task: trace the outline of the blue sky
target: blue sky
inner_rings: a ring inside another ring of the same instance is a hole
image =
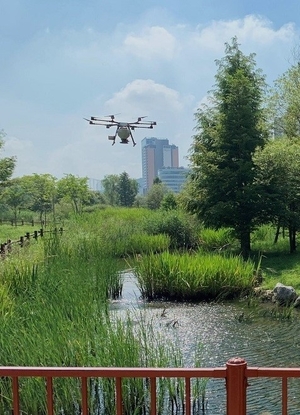
[[[125,171],[133,178],[141,177],[141,141],[151,130],[135,130],[136,147],[116,145],[112,147],[105,128],[90,126],[82,118],[94,115],[102,116],[118,112],[120,121],[133,121],[139,116],[147,115],[149,120],[157,120],[157,126],[150,133],[159,138],[167,138],[179,147],[180,165],[188,166],[187,154],[192,142],[195,112],[213,85],[216,71],[215,60],[224,56],[224,44],[236,35],[244,53],[256,53],[257,66],[263,70],[269,85],[293,63],[293,50],[299,46],[300,14],[299,0],[253,0],[249,1],[227,0],[187,0],[183,1],[167,0],[111,0],[106,2],[93,0],[0,0],[0,51],[1,55],[0,74],[0,127],[6,134],[2,156],[17,155],[16,176],[35,173],[49,173],[59,178],[68,173],[100,179],[109,174],[119,174]]]

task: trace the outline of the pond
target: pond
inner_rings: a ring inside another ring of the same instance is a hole
[[[160,302],[153,302],[149,303],[142,301],[133,274],[128,271],[124,273],[123,297],[119,300],[111,303],[111,310],[119,316],[130,310],[133,314],[133,318],[138,318],[139,312],[143,312],[152,321],[157,332],[161,332],[181,349],[185,360],[185,366],[192,366],[195,348],[199,341],[203,346],[202,367],[213,367],[224,366],[229,358],[237,356],[246,359],[248,366],[289,367],[300,367],[300,317],[297,312],[293,319],[277,319],[270,317],[270,313],[262,313],[264,307],[267,312],[270,305],[260,305],[258,310],[249,308],[242,302],[184,304],[180,303]],[[247,415],[269,414],[276,415],[281,414],[281,382],[277,379],[250,379],[247,391]],[[208,382],[206,393],[206,409],[205,414],[211,415],[225,414],[225,389],[224,380],[212,380]],[[300,413],[300,380],[289,380],[289,415],[295,415]]]

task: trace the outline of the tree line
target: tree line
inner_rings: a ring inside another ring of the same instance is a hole
[[[23,218],[27,211],[32,212],[38,215],[38,220],[45,223],[49,217],[54,218],[72,211],[76,214],[80,214],[85,210],[96,208],[100,205],[123,206],[121,207],[141,206],[155,209],[159,207],[167,191],[161,183],[156,183],[152,190],[147,197],[138,196],[138,181],[129,177],[128,173],[124,172],[119,175],[108,175],[102,180],[103,192],[94,191],[89,188],[87,177],[78,177],[72,174],[66,174],[62,179],[57,179],[50,174],[39,174],[25,175],[21,177],[12,178],[16,162],[14,157],[0,159],[0,218],[12,220],[15,223]],[[2,132],[0,138],[0,150],[4,145],[4,133]],[[56,215],[57,208],[60,215]]]

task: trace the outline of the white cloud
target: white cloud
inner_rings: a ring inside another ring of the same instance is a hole
[[[293,24],[289,23],[285,24],[277,30],[273,29],[272,24],[268,19],[254,15],[249,15],[241,19],[222,21],[212,21],[208,26],[204,27],[199,26],[194,38],[197,45],[202,48],[217,51],[224,51],[224,42],[228,41],[235,36],[237,37],[240,43],[251,43],[253,46],[262,45],[266,46],[275,42],[292,42],[295,36],[295,28]]]
[[[173,58],[176,51],[177,40],[168,30],[163,27],[154,26],[152,27],[148,27],[143,30],[142,34],[139,35],[135,34],[128,34],[125,38],[124,42],[125,50],[131,54],[135,55],[141,58],[149,60],[156,59],[169,60]]]
[[[153,80],[149,79],[145,80],[141,79],[137,79],[127,84],[123,89],[115,93],[113,97],[105,103],[105,107],[110,111],[114,109],[118,112],[124,113],[132,116],[132,110],[138,110],[139,112],[146,113],[150,111],[150,116],[158,113],[163,110],[168,111],[177,112],[182,110],[184,105],[184,100],[176,90],[169,88],[165,85],[157,83]]]

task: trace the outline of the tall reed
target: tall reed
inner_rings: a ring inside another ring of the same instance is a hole
[[[113,256],[108,256],[103,241],[101,232],[87,232],[78,225],[75,231],[67,231],[62,235],[50,234],[10,256],[0,263],[0,297],[2,301],[0,308],[1,324],[0,329],[1,365],[42,366],[172,366],[182,363],[179,351],[167,346],[162,338],[157,338],[150,323],[141,318],[136,325],[129,315],[121,321],[119,317],[110,315],[108,299],[120,292],[122,281],[118,263]],[[80,385],[76,379],[56,379],[54,383],[55,411],[67,415],[80,414]],[[149,386],[147,380],[137,379],[128,379],[123,382],[124,413],[144,415],[149,409]],[[37,415],[46,414],[44,385],[43,380],[35,378],[20,380],[21,399],[20,403],[22,412]],[[89,383],[89,402],[92,413],[115,414],[114,384],[112,380],[92,379]],[[176,401],[182,400],[182,385],[175,380],[170,385],[164,380],[159,380],[158,385],[159,396],[158,400],[161,413],[166,412],[171,394]],[[10,382],[5,378],[0,378],[0,413],[10,413],[12,399]]]
[[[143,256],[137,264],[134,271],[138,281],[139,287],[144,298],[151,300],[161,298],[172,300],[209,300],[221,298],[226,299],[234,298],[245,292],[251,290],[253,282],[254,265],[251,261],[245,262],[239,257],[235,256],[225,257],[217,254],[195,253],[194,254],[186,253],[180,254],[176,253],[164,252],[160,254],[151,254],[147,256]]]

